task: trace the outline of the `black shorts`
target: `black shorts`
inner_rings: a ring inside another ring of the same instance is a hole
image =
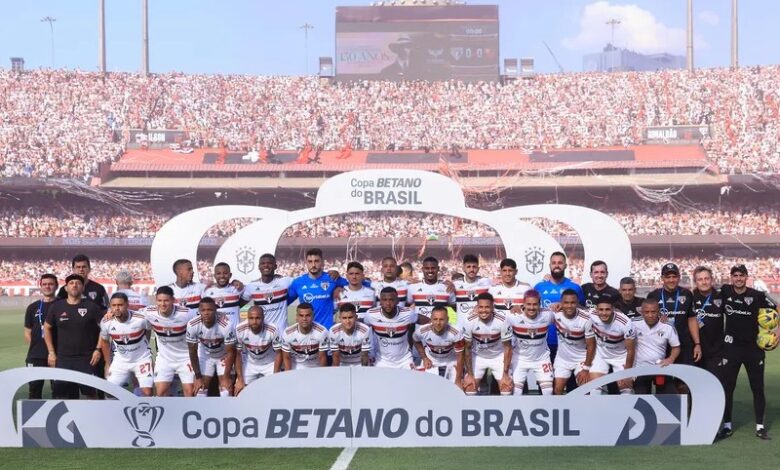
[[[78,398],[78,392],[84,395],[88,395],[92,396],[96,394],[96,389],[85,385],[61,381],[55,381],[56,396],[61,397],[65,397],[74,399]],[[65,369],[80,372],[91,375],[95,375],[93,367],[90,364],[90,358],[64,358],[58,357],[56,361],[56,368]]]
[[[675,364],[695,366],[696,364],[693,357],[693,345],[681,345],[679,357],[675,360]]]

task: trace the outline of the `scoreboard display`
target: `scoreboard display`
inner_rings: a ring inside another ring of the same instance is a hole
[[[498,5],[448,5],[444,6],[390,6],[336,7],[336,78],[340,80],[445,80],[453,79],[466,81],[495,80],[499,79],[499,36]]]

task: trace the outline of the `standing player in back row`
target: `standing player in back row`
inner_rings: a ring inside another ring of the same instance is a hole
[[[364,285],[365,278],[363,265],[355,260],[347,264],[346,274],[348,285],[336,293],[337,297],[334,301],[334,308],[337,312],[341,306],[347,303],[353,304],[356,308],[358,318],[362,319],[367,311],[375,305],[375,294],[374,290]]]
[[[400,277],[403,271],[394,258],[390,257],[384,257],[381,262],[381,270],[382,280],[371,282],[371,287],[376,293],[375,304],[379,302],[379,298],[381,290],[386,287],[392,287],[397,291],[399,300],[401,306],[405,306],[408,293],[408,282]]]
[[[428,257],[423,260],[422,268],[424,281],[412,284],[408,287],[407,305],[413,308],[418,316],[423,316],[429,319],[433,308],[438,306],[443,307],[449,307],[455,305],[455,293],[450,291],[446,283],[439,279],[439,261],[433,257]]]
[[[566,255],[562,252],[554,252],[550,257],[549,267],[550,269],[550,279],[537,283],[534,287],[541,295],[542,301],[541,308],[550,308],[552,304],[561,302],[561,295],[564,290],[571,289],[577,293],[580,302],[583,306],[585,302],[581,287],[570,279],[565,276],[565,272],[567,267],[567,260]],[[548,345],[550,349],[551,358],[554,362],[556,356],[558,345],[558,340],[557,335],[551,330],[548,336]]]
[[[214,270],[214,278],[216,283],[208,287],[204,290],[204,297],[208,297],[212,298],[217,306],[217,313],[225,316],[234,330],[239,321],[240,304],[242,291],[236,288],[231,282],[232,273],[230,267],[227,263],[221,262],[215,265]]]
[[[173,271],[176,277],[175,281],[167,286],[172,290],[175,302],[179,305],[188,309],[188,310],[191,319],[198,315],[198,305],[204,294],[205,287],[203,284],[194,282],[194,269],[193,264],[190,260],[184,259],[179,259],[173,263]]]
[[[276,274],[277,264],[275,255],[266,253],[260,256],[258,268],[261,275],[260,279],[246,284],[242,294],[242,305],[250,301],[264,311],[264,323],[274,325],[279,335],[283,334],[288,324],[287,306],[288,290],[293,279]]]
[[[500,282],[489,288],[489,292],[493,297],[495,310],[503,314],[508,318],[510,313],[518,314],[522,312],[522,306],[524,301],[525,293],[531,289],[530,285],[521,281],[516,278],[517,272],[517,264],[513,259],[507,258],[500,261]]]
[[[464,275],[463,279],[455,280],[453,282],[455,289],[455,298],[457,317],[457,322],[456,327],[461,329],[476,306],[476,299],[480,294],[488,292],[492,284],[490,279],[479,276],[479,260],[474,254],[466,254],[463,259],[463,271]]]
[[[300,299],[303,303],[310,304],[313,309],[313,321],[325,328],[326,332],[334,323],[334,306],[333,302],[334,292],[337,287],[343,287],[347,285],[347,281],[339,277],[334,281],[323,269],[323,253],[318,247],[307,250],[305,257],[306,261],[307,273],[295,278],[290,285],[288,291],[288,304],[292,304],[296,300]]]

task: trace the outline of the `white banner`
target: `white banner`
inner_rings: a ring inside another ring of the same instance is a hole
[[[62,379],[97,387],[118,399],[99,401],[19,401],[15,429],[9,406],[0,407],[0,447],[201,448],[248,447],[267,448],[300,447],[599,446],[632,445],[699,445],[712,443],[719,426],[724,406],[724,393],[718,380],[706,370],[687,366],[651,367],[610,374],[565,396],[467,396],[447,380],[434,375],[411,371],[375,368],[324,368],[280,373],[252,382],[238,398],[143,398],[95,377],[60,369],[22,368],[0,372],[0,402],[10,403],[19,387],[34,379]],[[662,375],[679,377],[691,388],[692,410],[688,417],[686,395],[586,395],[593,388],[630,375]]]

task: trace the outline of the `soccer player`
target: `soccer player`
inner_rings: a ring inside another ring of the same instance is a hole
[[[365,278],[363,265],[356,261],[348,263],[346,273],[348,284],[337,293],[337,298],[334,302],[334,309],[337,310],[343,305],[347,303],[353,304],[356,308],[358,318],[362,319],[367,311],[375,305],[375,291],[364,285]]]
[[[379,367],[410,369],[414,367],[410,346],[410,336],[415,324],[427,324],[429,320],[423,316],[419,317],[413,308],[399,306],[398,292],[393,287],[385,287],[380,293],[380,299],[379,306],[373,308],[368,311],[364,319],[365,324],[370,327],[375,338],[374,345],[376,349],[374,354],[376,361],[374,366]]]
[[[584,284],[581,286],[585,300],[584,306],[589,309],[594,309],[596,304],[602,299],[605,299],[614,302],[621,297],[619,291],[605,282],[608,277],[608,268],[606,262],[599,260],[592,263],[590,267],[590,275],[592,282]]]
[[[238,351],[235,358],[236,382],[234,388],[234,393],[237,397],[242,389],[259,378],[279,372],[282,364],[281,341],[276,326],[265,322],[265,317],[263,309],[256,305],[252,305],[247,312],[247,319],[238,324],[236,331],[236,343]]]
[[[47,348],[44,339],[44,324],[50,308],[57,299],[55,294],[58,286],[58,280],[55,274],[42,274],[39,283],[40,291],[42,298],[28,305],[25,312],[24,321],[24,335],[25,341],[28,345],[28,350],[25,362],[27,367],[47,367]],[[28,399],[41,399],[44,382],[43,380],[29,382]]]
[[[630,277],[625,277],[621,279],[619,286],[619,292],[620,294],[613,304],[615,309],[623,313],[634,321],[642,321],[641,307],[644,299],[636,296],[636,283],[634,279]]]
[[[148,303],[145,297],[135,292],[132,288],[133,278],[131,273],[125,270],[121,270],[115,276],[115,281],[117,285],[116,293],[122,293],[126,295],[129,303],[128,308],[129,310],[134,312],[142,309],[148,305]]]
[[[542,395],[553,395],[553,368],[546,338],[550,326],[554,321],[554,314],[549,310],[540,310],[540,294],[534,290],[528,290],[524,296],[522,313],[507,313],[506,321],[515,341],[513,342],[512,371],[511,375],[514,383],[514,394],[518,396],[522,395],[526,380],[529,374],[533,373]]]
[[[591,311],[590,316],[594,334],[596,338],[596,352],[589,376],[589,382],[609,373],[610,366],[614,371],[620,371],[633,367],[635,358],[636,336],[632,321],[625,315],[614,310],[611,301],[604,299],[597,304],[595,311]],[[618,387],[621,394],[633,394],[631,379],[618,380]]]
[[[587,381],[595,354],[596,342],[589,313],[586,309],[580,307],[577,292],[572,289],[566,289],[561,295],[560,310],[554,313],[559,348],[554,363],[554,378],[553,391],[555,395],[563,395],[567,384],[573,374],[577,385],[581,385]]]
[[[217,313],[225,316],[229,321],[231,328],[235,329],[239,321],[240,302],[242,293],[242,290],[237,289],[231,282],[232,273],[230,267],[227,263],[221,262],[214,265],[214,276],[216,284],[206,288],[203,295],[212,298],[215,302],[217,306]]]
[[[744,265],[737,265],[731,268],[731,283],[721,286],[726,321],[723,354],[723,380],[725,385],[726,401],[723,426],[718,434],[718,438],[725,438],[732,435],[732,425],[733,395],[740,369],[744,365],[753,397],[753,402],[756,425],[755,435],[762,440],[769,440],[770,438],[764,425],[766,402],[764,386],[765,352],[757,346],[756,339],[758,332],[757,316],[761,308],[777,309],[775,303],[763,292],[747,287],[748,271]]]
[[[449,325],[447,308],[441,307],[434,307],[431,316],[431,322],[415,330],[413,334],[414,345],[418,352],[421,359],[421,364],[426,373],[436,374],[453,382],[461,389],[464,366],[464,349],[465,341],[462,333],[459,329]]]
[[[549,267],[550,269],[550,279],[537,283],[534,287],[541,295],[542,302],[541,308],[551,308],[552,305],[560,302],[563,290],[571,289],[577,292],[580,303],[584,305],[585,300],[580,286],[565,276],[565,272],[567,265],[567,259],[565,254],[561,252],[554,252],[550,257]],[[551,360],[554,362],[558,347],[557,336],[554,331],[555,325],[548,335],[547,339],[550,350]]]
[[[400,277],[403,271],[396,261],[393,257],[384,257],[381,262],[381,268],[382,280],[371,282],[371,288],[375,291],[376,299],[378,303],[381,290],[385,287],[392,287],[397,290],[401,305],[405,305],[408,292],[408,282]]]
[[[140,311],[146,318],[154,333],[157,351],[154,368],[154,379],[156,396],[169,396],[171,384],[175,375],[178,375],[184,396],[189,397],[194,396],[194,371],[190,360],[186,337],[187,324],[190,318],[189,309],[175,302],[173,289],[168,286],[162,286],[157,289],[155,297],[155,305],[151,305]]]
[[[323,271],[323,253],[318,247],[307,250],[305,257],[308,272],[294,279],[288,288],[288,304],[292,303],[299,298],[305,303],[312,306],[315,323],[325,328],[325,331],[333,325],[334,313],[333,297],[336,288],[346,286],[347,281],[340,277],[334,281],[328,274]]]
[[[138,382],[142,396],[151,396],[154,382],[151,353],[149,344],[150,326],[145,317],[142,313],[134,313],[129,311],[129,300],[126,294],[118,292],[112,295],[109,302],[111,317],[103,318],[100,326],[101,330],[99,344],[102,354],[106,358],[105,377],[109,382],[122,386],[128,383],[133,375]],[[112,341],[115,346],[112,360],[111,351],[111,345]]]
[[[488,292],[494,297],[494,308],[508,319],[510,313],[520,314],[522,311],[525,293],[531,289],[530,285],[516,279],[517,270],[517,264],[513,259],[507,258],[500,261],[500,282],[490,287]]]
[[[310,304],[305,302],[299,304],[296,309],[296,324],[287,328],[282,335],[282,350],[284,370],[304,369],[327,366],[328,336],[328,330],[313,319],[314,315],[314,307]]]
[[[176,276],[176,281],[168,285],[172,290],[174,297],[176,303],[188,309],[191,318],[197,317],[199,303],[204,294],[205,286],[202,284],[194,282],[194,270],[192,262],[186,259],[179,259],[173,263],[173,271]]]
[[[632,321],[636,334],[636,355],[635,366],[650,365],[659,365],[664,367],[674,363],[680,351],[680,342],[675,328],[667,323],[660,322],[660,309],[658,303],[652,299],[644,300],[641,308],[643,321]],[[639,394],[650,394],[654,377],[642,376],[635,378],[634,391]],[[665,393],[667,386],[660,386],[656,381],[656,393]],[[667,357],[667,350],[671,351]]]
[[[200,301],[198,309],[200,315],[187,323],[186,338],[190,362],[192,366],[195,378],[193,386],[197,396],[206,396],[212,379],[217,374],[219,382],[219,393],[221,397],[229,397],[232,383],[231,372],[235,359],[235,350],[236,340],[235,331],[226,317],[218,313],[216,302],[211,297],[203,297]]]
[[[453,283],[455,288],[455,301],[457,316],[457,323],[455,324],[459,329],[465,323],[476,306],[476,299],[478,295],[489,291],[492,283],[490,279],[479,276],[479,260],[474,254],[466,254],[463,259],[463,279],[453,279]]]
[[[476,394],[482,379],[489,370],[493,376],[499,383],[500,390],[502,395],[508,395],[512,393],[513,384],[510,374],[510,370],[512,355],[511,333],[504,314],[495,310],[493,297],[489,292],[478,295],[476,311],[467,320],[463,328],[464,342],[464,362],[465,372],[463,386],[466,393],[471,395]]]
[[[107,312],[108,298],[105,287],[99,283],[88,278],[91,271],[91,264],[89,259],[86,255],[78,254],[72,260],[72,273],[77,275],[84,279],[83,295],[90,300],[98,305],[102,313]],[[68,298],[68,294],[66,290],[66,286],[62,286],[59,291],[57,297],[64,300]]]
[[[408,261],[400,264],[401,271],[398,277],[402,280],[410,284],[417,282],[417,279],[414,270],[413,265]],[[399,299],[404,299],[400,295],[399,291]]]
[[[357,308],[351,303],[343,303],[338,310],[338,322],[329,330],[328,342],[332,355],[332,363],[333,367],[344,366],[369,366],[369,355],[372,349],[372,337],[370,328],[358,320]]]
[[[71,370],[97,376],[96,369],[101,360],[101,351],[98,345],[100,329],[99,325],[103,315],[101,308],[97,303],[84,297],[84,278],[76,274],[71,274],[65,280],[66,299],[55,302],[50,306],[44,325],[44,339],[48,352],[48,366]],[[61,381],[54,381],[53,398],[79,399],[79,393],[89,398],[96,398],[97,394],[95,388]]]
[[[407,304],[414,309],[417,316],[422,316],[429,318],[433,308],[437,306],[447,307],[455,304],[455,296],[454,291],[449,293],[448,285],[439,279],[439,261],[433,257],[428,257],[423,260],[422,268],[423,274],[423,281],[409,285],[407,300]]]
[[[251,301],[254,305],[262,308],[264,313],[264,323],[274,325],[279,335],[288,327],[287,303],[288,289],[292,281],[290,277],[284,277],[276,274],[277,264],[275,256],[267,252],[260,257],[258,267],[261,275],[260,279],[246,284],[242,294],[242,305]]]
[[[724,340],[725,321],[723,309],[723,297],[720,289],[713,289],[713,275],[710,269],[700,265],[692,271],[695,287],[693,291],[693,307],[699,327],[702,355],[701,360],[695,364],[707,370],[717,377],[722,381],[722,367]]]

